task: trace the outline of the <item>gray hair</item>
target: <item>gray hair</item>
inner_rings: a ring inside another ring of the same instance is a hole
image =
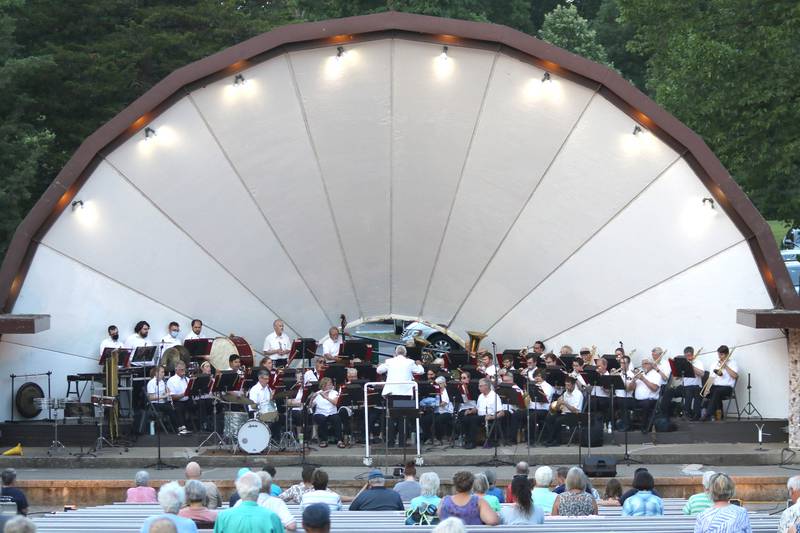
[[[710,489],[710,484],[712,477],[717,473],[713,471],[708,471],[703,473],[702,480],[702,484],[705,492]],[[800,476],[795,476],[798,477],[798,489],[800,489]]]
[[[173,514],[177,514],[182,506],[185,504],[186,495],[184,489],[177,482],[173,481],[160,486],[161,487],[158,493],[158,501],[165,513]]]
[[[16,479],[17,474],[15,468],[5,468],[0,476],[3,485],[11,485]]]
[[[709,493],[711,500],[715,502],[720,501],[728,501],[735,495],[735,484],[731,478],[727,474],[721,473],[717,473],[712,478],[710,482]]]
[[[207,490],[203,483],[197,480],[190,480],[186,482],[184,489],[187,501],[190,503],[195,502],[205,502],[207,497]]]
[[[483,472],[490,486],[491,486],[495,485],[496,479],[496,475],[494,470],[489,469]]]
[[[36,533],[37,528],[34,522],[26,517],[22,516],[16,516],[5,523],[3,531],[5,533]]]
[[[235,482],[237,492],[242,500],[256,501],[258,497],[261,487],[261,481],[258,475],[252,472],[247,472]]]
[[[522,461],[518,463],[517,462],[515,469],[515,474],[519,475],[523,475],[527,476],[529,473],[529,466],[527,462],[523,461]]]
[[[407,355],[407,351],[405,347],[401,345],[398,345],[395,349],[395,355],[400,355],[405,356]]]
[[[484,494],[489,490],[489,484],[485,474],[483,473],[476,473],[473,483],[473,493]]]
[[[269,472],[263,471],[259,471],[257,474],[261,482],[261,487],[260,492],[269,494],[271,489],[272,481],[272,476]]]
[[[587,485],[587,479],[585,474],[581,468],[577,467],[573,467],[569,469],[565,482],[565,486],[566,490],[570,490],[575,489],[585,490]]]
[[[437,496],[440,485],[440,477],[434,472],[425,472],[420,477],[419,481],[421,488],[421,496]]]
[[[552,481],[553,477],[553,473],[552,469],[548,466],[541,466],[535,471],[534,476],[536,486],[541,487],[548,487]]]
[[[663,355],[664,352],[662,348],[660,347],[654,347],[651,352],[655,352],[659,356]]]
[[[486,378],[482,378],[479,380],[479,384],[483,384],[489,387],[489,389],[492,389],[492,382],[490,379]]]
[[[135,474],[135,482],[136,486],[147,486],[150,480],[149,473],[143,470],[139,471]]]
[[[177,529],[175,524],[170,520],[166,518],[159,518],[151,523],[149,528],[148,533],[177,533]]]
[[[450,517],[440,522],[432,531],[432,533],[466,533],[466,529],[463,522],[459,518],[455,517]]]
[[[800,491],[800,475],[796,475],[791,477],[787,480],[787,489],[790,491]]]

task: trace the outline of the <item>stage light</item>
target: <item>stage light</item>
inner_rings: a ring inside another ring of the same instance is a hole
[[[448,59],[448,46],[443,46],[443,50],[439,57],[440,57],[440,60],[445,61],[449,60]]]
[[[632,133],[635,137],[636,136],[643,132],[643,130],[637,123],[634,128]]]
[[[239,73],[235,75],[233,85],[235,86],[239,86],[245,84],[245,80],[244,76],[240,73]]]
[[[564,89],[561,83],[552,78],[551,72],[545,71],[541,78],[536,77],[531,79],[524,86],[524,98],[531,103],[538,103],[542,101],[546,101],[550,104],[558,104],[562,102],[564,98]]]
[[[434,68],[435,74],[438,79],[445,79],[452,73],[454,66],[454,61],[449,56],[449,46],[443,46],[442,51],[434,60]]]
[[[715,208],[715,202],[713,198],[711,197],[705,197],[701,199],[704,206],[707,202],[709,204],[711,209],[714,210]]]
[[[337,49],[337,56],[336,54],[337,61],[341,62],[343,59],[345,55],[345,50],[343,46],[338,46]]]
[[[72,210],[75,215],[77,222],[84,227],[90,227],[95,225],[99,217],[99,214],[96,207],[93,202],[85,202],[79,199],[72,202],[71,204]]]
[[[145,139],[148,140],[152,137],[156,137],[156,131],[152,128],[148,126],[148,127],[145,128]]]
[[[545,82],[549,82],[552,81],[551,78],[551,74],[547,71],[545,71],[541,80],[544,85]]]
[[[74,211],[78,209],[82,209],[84,208],[84,204],[82,200],[76,200],[71,203],[72,211]]]

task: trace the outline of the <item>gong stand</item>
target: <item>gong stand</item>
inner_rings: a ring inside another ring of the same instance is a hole
[[[24,379],[36,377],[47,376],[47,398],[51,398],[51,381],[52,371],[42,373],[22,374],[10,374],[11,384],[10,393],[11,391],[11,421],[14,421],[14,414],[16,403],[14,383],[16,378],[22,378]],[[52,420],[52,406],[48,405],[48,420]],[[38,415],[38,413],[32,417],[32,418]],[[44,395],[40,397],[45,397]]]

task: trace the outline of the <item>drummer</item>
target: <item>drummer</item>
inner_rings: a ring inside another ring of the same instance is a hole
[[[273,323],[273,332],[266,336],[264,343],[263,350],[264,355],[270,357],[276,363],[275,367],[281,367],[286,365],[291,346],[291,341],[288,335],[284,334],[284,322],[280,319],[276,319]]]
[[[249,410],[252,412],[262,413],[267,412],[267,408],[272,404],[272,392],[269,386],[270,374],[265,370],[259,370],[257,383],[252,386],[248,394],[249,399],[255,402],[255,406],[250,406]]]
[[[178,425],[178,435],[190,435],[192,432],[186,428],[186,419],[190,411],[190,398],[186,395],[186,391],[188,384],[188,379],[186,375],[186,365],[182,360],[175,363],[175,374],[167,380],[166,385],[172,400]]]
[[[328,336],[322,344],[323,359],[325,363],[332,363],[336,362],[338,355],[339,357],[341,347],[343,343],[340,337],[338,327],[330,327]]]
[[[178,339],[180,328],[179,324],[175,321],[171,321],[168,326],[168,331],[167,335],[163,336],[160,341],[160,354],[158,355],[162,355],[166,350],[174,346],[180,345],[181,343]]]
[[[184,340],[194,340],[204,338],[201,334],[202,330],[203,322],[199,319],[193,319],[191,322],[191,333],[187,334]]]

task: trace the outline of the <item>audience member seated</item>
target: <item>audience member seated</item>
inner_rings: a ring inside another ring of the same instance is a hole
[[[778,533],[787,533],[790,527],[795,525],[800,519],[800,475],[790,477],[787,481],[787,486],[789,498],[792,502],[792,505],[782,512],[778,528]]]
[[[606,484],[602,499],[598,501],[598,504],[602,506],[613,507],[621,506],[622,486],[618,479],[612,477]]]
[[[240,498],[238,491],[234,491],[231,495],[229,499],[229,507],[234,507]],[[245,467],[241,467],[237,472],[236,481],[238,481],[244,474],[252,472],[249,468]]]
[[[396,483],[392,490],[396,491],[400,495],[403,502],[407,502],[420,495],[421,491],[420,483],[416,481],[416,468],[414,462],[410,462],[405,465],[404,472],[405,480]]]
[[[2,486],[0,489],[0,495],[11,498],[15,503],[17,507],[17,514],[23,515],[27,515],[28,511],[28,504],[26,496],[22,490],[14,486],[17,476],[16,470],[13,468],[5,468],[0,475],[0,479],[2,482]]]
[[[214,527],[214,533],[283,533],[283,527],[277,514],[257,504],[257,501],[261,487],[260,477],[251,471],[240,476],[235,483],[237,492],[241,500],[240,504],[233,508],[220,512]]]
[[[703,474],[702,478],[703,492],[690,496],[682,511],[684,515],[697,515],[714,505],[708,494],[711,479],[715,473],[714,471],[708,471]]]
[[[484,499],[489,505],[491,509],[497,513],[499,513],[501,507],[499,501],[495,496],[489,495],[487,493],[489,486],[488,481],[484,473],[475,473],[475,479],[473,483],[473,494],[474,494]]]
[[[450,517],[440,522],[437,526],[433,528],[432,533],[466,533],[466,529],[463,521],[458,518],[454,517]]]
[[[621,498],[621,504],[624,505],[625,500],[637,492],[637,488],[632,488],[625,492],[624,492]],[[647,468],[639,467],[634,472],[634,480],[636,475],[640,472],[644,471],[648,471]],[[653,494],[660,497],[660,495],[656,489],[654,488],[652,491]]]
[[[283,501],[288,504],[300,504],[302,496],[306,493],[315,490],[311,482],[312,476],[315,470],[314,466],[304,465],[301,474],[301,482],[292,486],[278,496]]]
[[[553,490],[554,493],[559,494],[563,493],[566,489],[566,477],[568,473],[569,469],[563,466],[557,468],[556,473],[556,486]]]
[[[257,501],[258,505],[264,507],[277,514],[285,530],[292,531],[296,530],[296,522],[293,516],[289,510],[285,502],[278,497],[273,495],[271,490],[272,482],[272,476],[266,471],[261,471],[257,473],[261,482],[261,489]]]
[[[505,502],[505,498],[504,491],[496,486],[496,475],[494,469],[489,469],[483,472],[489,483],[490,488],[487,492],[487,494],[495,496],[501,504]]]
[[[272,480],[270,492],[271,496],[278,496],[282,493],[282,489],[278,485],[276,481],[275,482],[277,472],[276,468],[271,464],[267,464],[261,469],[270,474]]]
[[[331,528],[330,511],[327,505],[320,503],[312,504],[306,507],[302,514],[302,526],[305,533],[329,533]]]
[[[204,505],[209,509],[216,509],[222,506],[223,501],[217,486],[214,482],[201,480],[202,474],[202,470],[200,466],[197,462],[192,461],[187,464],[185,470],[185,476],[187,480],[196,480],[201,482],[204,486],[206,490],[207,500]]]
[[[177,529],[174,523],[167,519],[162,518],[154,521],[150,526],[149,533],[177,533]]]
[[[497,525],[500,517],[493,511],[485,500],[471,493],[475,475],[468,471],[461,471],[454,474],[453,479],[453,490],[454,494],[446,496],[442,501],[439,507],[439,516],[442,520],[452,517],[458,518],[466,525]]]
[[[552,512],[553,505],[558,495],[551,491],[549,487],[552,481],[553,475],[552,469],[548,466],[541,466],[535,471],[534,475],[535,485],[532,491],[532,500],[534,505],[541,508],[544,512],[548,513]]]
[[[515,472],[513,477],[523,477],[527,478],[529,475],[529,466],[527,462],[522,461],[517,463],[515,467]],[[505,503],[514,503],[513,494],[511,490],[511,483],[505,488],[505,498],[504,496]]]
[[[541,507],[535,506],[532,499],[532,492],[530,482],[527,478],[517,477],[512,480],[511,485],[515,503],[509,506],[504,506],[500,514],[501,523],[505,525],[529,525],[542,524],[544,520],[544,513]]]
[[[193,520],[201,528],[204,524],[199,523],[206,523],[212,525],[216,521],[217,515],[217,511],[209,510],[205,503],[207,500],[207,493],[206,488],[203,483],[197,480],[190,480],[185,483],[184,489],[188,506],[181,508],[177,515]]]
[[[729,476],[723,473],[718,473],[711,477],[709,488],[709,495],[713,503],[712,507],[698,515],[695,524],[695,533],[701,533],[713,531],[717,533],[748,533],[752,530],[747,510],[740,506],[731,504],[730,500],[735,495],[735,484]]]
[[[178,533],[196,533],[198,529],[195,523],[190,519],[178,516],[179,511],[185,503],[185,491],[178,483],[173,481],[162,485],[158,492],[158,502],[164,513],[147,518],[140,529],[140,533],[149,533],[150,527],[153,522],[160,519],[167,519],[173,522]]]
[[[399,493],[385,488],[385,479],[382,471],[375,469],[369,472],[367,484],[365,484],[350,504],[349,511],[384,511],[397,510],[401,511],[404,509],[402,499]]]
[[[34,522],[26,517],[17,515],[10,518],[5,524],[3,529],[3,533],[36,533],[37,528]]]
[[[663,514],[663,502],[661,498],[653,494],[654,480],[652,475],[647,471],[643,471],[636,474],[633,482],[633,486],[638,492],[626,499],[622,507],[622,516],[659,516]]]
[[[127,489],[126,496],[126,503],[158,503],[157,495],[155,489],[149,486],[149,473],[146,471],[138,471],[135,476],[135,487]]]
[[[327,504],[331,511],[338,511],[342,509],[342,504],[340,495],[332,491],[327,488],[329,477],[327,473],[320,469],[316,469],[312,475],[311,480],[313,490],[307,492],[302,495],[300,503],[302,509],[311,504],[316,503],[322,503]]]
[[[597,503],[594,497],[586,492],[587,483],[587,479],[582,469],[575,467],[571,467],[568,472],[565,483],[565,491],[559,495],[553,506],[552,514],[560,516],[586,516],[598,513]]]
[[[441,500],[438,494],[440,483],[440,477],[434,472],[427,472],[422,474],[420,478],[421,494],[410,501],[409,508],[412,511],[420,507],[432,507],[438,510]]]

